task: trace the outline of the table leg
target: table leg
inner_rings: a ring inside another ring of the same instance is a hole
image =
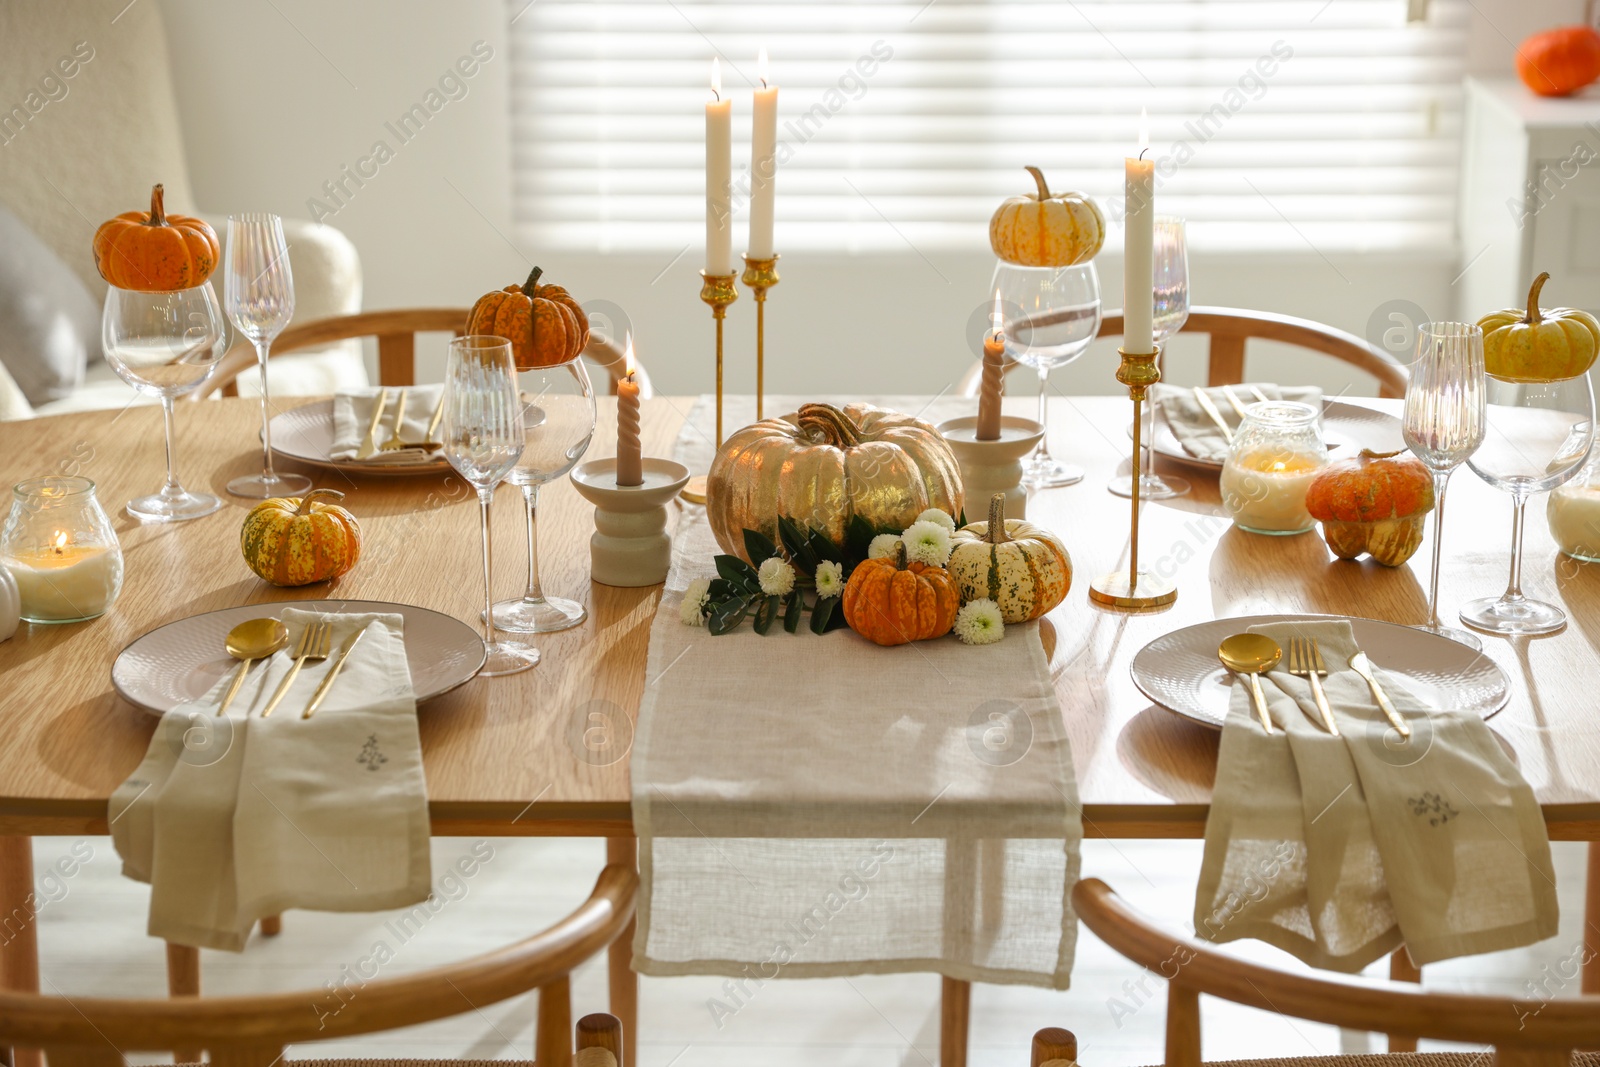
[[[39,989],[37,934],[33,898],[33,867],[31,838],[27,836],[0,836],[0,986],[10,991],[38,993]],[[43,1067],[42,1054],[37,1050],[0,1048],[0,1063],[8,1052],[15,1067]]]
[[[941,984],[940,1067],[965,1067],[967,1059],[971,985],[967,982],[942,976]]]
[[[623,1059],[620,1067],[636,1067],[636,1054],[638,1039],[638,976],[631,968],[635,923],[631,920],[624,931],[608,949],[609,1012],[621,1022],[623,1037]],[[630,836],[607,838],[607,863],[635,866],[637,861],[636,839]]]
[[[1405,946],[1403,945],[1390,956],[1390,980],[1418,983],[1423,979],[1420,968],[1413,963]],[[1389,1052],[1415,1052],[1417,1048],[1417,1038],[1390,1034],[1387,1038]]]
[[[282,915],[263,916],[259,921],[260,931],[263,937],[274,937],[280,935],[282,928]]]
[[[1600,842],[1592,842],[1588,844],[1583,941],[1584,947],[1581,989],[1584,994],[1600,993]]]
[[[169,997],[199,996],[201,989],[200,958],[198,948],[167,942],[166,951]],[[203,1057],[203,1050],[196,1048],[174,1049],[174,1063],[199,1063]]]

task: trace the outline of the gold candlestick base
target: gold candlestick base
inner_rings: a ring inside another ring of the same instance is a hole
[[[742,257],[747,265],[740,280],[752,289],[757,306],[756,420],[760,421],[764,416],[764,306],[768,290],[779,282],[780,278],[776,269],[777,255],[767,258],[752,258],[747,254]]]
[[[724,323],[727,307],[738,299],[736,284],[737,274],[710,274],[703,270],[700,273],[703,280],[700,298],[712,308],[716,331],[715,399],[716,409],[715,442],[719,448],[723,440],[724,354]],[[705,503],[706,479],[703,475],[691,478],[681,496],[692,503]]]
[[[1119,348],[1120,363],[1116,376],[1118,381],[1127,386],[1134,406],[1133,441],[1134,472],[1131,497],[1130,560],[1128,570],[1103,575],[1091,582],[1089,594],[1091,600],[1106,607],[1137,611],[1166,607],[1177,600],[1177,589],[1173,583],[1157,575],[1139,571],[1140,480],[1138,476],[1138,464],[1141,453],[1142,405],[1149,386],[1159,382],[1161,375],[1158,363],[1161,348],[1158,344],[1155,351],[1147,354],[1134,354]]]

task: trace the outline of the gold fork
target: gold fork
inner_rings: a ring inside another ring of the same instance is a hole
[[[1209,396],[1200,387],[1195,387],[1192,392],[1196,401],[1202,409],[1220,429],[1226,441],[1231,445],[1233,438],[1233,430],[1224,419]]]
[[[402,439],[400,435],[403,425],[408,394],[408,389],[402,388],[399,393],[393,430],[389,437],[381,446],[381,451],[394,451],[409,447]]]
[[[1330,734],[1338,736],[1340,732],[1322,687],[1320,677],[1328,673],[1316,640],[1311,638],[1291,637],[1289,643],[1289,672],[1293,675],[1307,678],[1311,686],[1315,703]]]
[[[294,651],[295,662],[288,673],[280,683],[262,714],[262,718],[268,717],[286,695],[307,659],[326,659],[330,653],[331,639],[331,624],[326,622],[314,622],[307,625],[300,636]]]

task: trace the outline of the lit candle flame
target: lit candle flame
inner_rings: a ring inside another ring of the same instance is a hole
[[[633,345],[631,337],[631,330],[626,336],[625,349],[623,359],[626,377],[631,380],[633,377],[635,369],[635,359]]]
[[[720,101],[721,80],[720,71],[720,65],[717,58],[713,57],[711,64],[711,88],[716,98]]]
[[[55,538],[53,548],[58,555],[62,553],[68,541],[68,533],[64,531],[58,531]]]
[[[1003,319],[1001,297],[1000,289],[996,290],[994,305],[991,317],[991,325],[993,329],[997,334],[1002,332]]]
[[[758,60],[759,76],[763,88],[768,88],[768,53],[764,46],[760,48]]]
[[[1146,108],[1142,107],[1141,111],[1138,135],[1139,143],[1139,151],[1141,156],[1149,147],[1148,116]]]

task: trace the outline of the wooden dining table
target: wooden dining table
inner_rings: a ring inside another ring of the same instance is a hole
[[[157,720],[113,691],[109,669],[121,648],[156,627],[213,609],[334,598],[420,604],[477,625],[483,602],[476,496],[454,474],[358,475],[282,462],[341,492],[364,530],[361,562],[338,580],[294,589],[276,588],[256,578],[240,555],[238,530],[251,502],[225,495],[225,483],[260,466],[257,401],[237,398],[180,406],[177,428],[179,472],[187,486],[223,496],[225,507],[199,521],[142,526],[123,511],[124,501],[161,485],[164,459],[160,410],[148,405],[0,424],[0,483],[55,473],[92,478],[126,553],[126,581],[119,599],[100,619],[73,625],[25,625],[0,647],[0,926],[0,976],[7,988],[37,989],[37,944],[26,897],[32,888],[30,836],[107,834],[107,798],[141,761]],[[1131,614],[1091,604],[1086,591],[1092,577],[1128,565],[1130,505],[1105,487],[1128,468],[1130,405],[1126,396],[1058,398],[1051,406],[1052,451],[1088,471],[1079,485],[1033,493],[1027,517],[1059,533],[1073,555],[1074,586],[1043,632],[1072,750],[1087,837],[1192,839],[1203,836],[1220,734],[1153,705],[1130,680],[1129,661],[1148,641],[1185,625],[1225,617],[1271,613],[1327,613],[1414,624],[1425,619],[1431,539],[1402,567],[1336,560],[1317,534],[1269,538],[1233,529],[1222,512],[1216,476],[1187,469],[1193,492],[1143,507],[1140,560],[1178,586],[1176,604],[1150,614]],[[589,616],[578,628],[536,637],[543,660],[524,674],[474,680],[418,709],[432,824],[435,835],[606,837],[613,858],[633,854],[628,749],[643,690],[649,630],[663,587],[619,589],[589,581],[592,510],[564,479],[543,489],[537,528],[544,590],[584,602]],[[1539,639],[1484,636],[1484,652],[1511,678],[1511,700],[1488,724],[1533,786],[1553,840],[1600,841],[1600,570],[1559,555],[1545,526],[1542,497],[1529,509],[1523,575],[1525,592],[1565,607],[1566,630]],[[1498,594],[1505,585],[1511,541],[1511,499],[1463,469],[1450,489],[1439,602],[1447,621],[1466,599]],[[525,581],[523,498],[505,486],[494,513],[496,598],[518,595]],[[643,402],[642,439],[646,455],[668,456],[693,398],[657,397]],[[612,953],[614,1011],[633,1014],[626,938]],[[615,454],[615,401],[603,396],[590,459]],[[1360,401],[1397,414],[1397,401]],[[1583,988],[1594,989],[1600,970],[1591,966]],[[1592,848],[1590,886],[1600,885]]]

